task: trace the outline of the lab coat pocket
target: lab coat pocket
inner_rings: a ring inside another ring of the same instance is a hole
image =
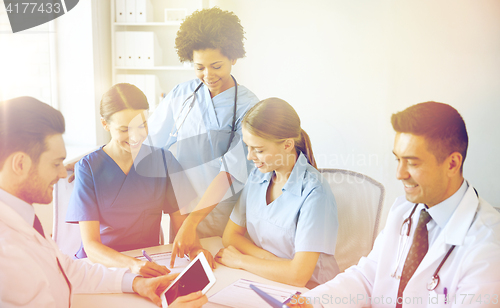
[[[449,299],[446,298],[445,294],[438,294],[434,289],[433,291],[429,291],[428,303],[428,307],[436,308],[443,307],[447,307],[447,306],[449,303]]]

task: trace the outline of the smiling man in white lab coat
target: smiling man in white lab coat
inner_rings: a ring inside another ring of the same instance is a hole
[[[33,203],[51,203],[53,186],[60,178],[66,177],[66,171],[62,163],[66,155],[66,152],[62,135],[65,129],[64,119],[61,113],[48,105],[28,96],[0,102],[0,307],[70,307],[72,293],[106,293],[135,292],[142,296],[150,298],[155,304],[162,306],[158,294],[166,288],[173,279],[173,275],[147,279],[130,273],[125,269],[109,269],[99,264],[92,265],[82,260],[74,260],[61,253],[52,239],[44,235],[40,222],[34,212]],[[175,307],[183,307],[188,303],[192,307],[198,307],[206,302],[206,297],[196,293],[176,299]]]
[[[453,307],[461,306],[472,307],[500,307],[500,214],[477,194],[474,188],[464,178],[462,172],[468,144],[468,137],[464,121],[458,112],[449,105],[433,102],[427,102],[412,106],[392,116],[392,125],[396,132],[393,152],[398,162],[396,177],[402,182],[406,196],[398,198],[390,210],[385,228],[379,235],[370,254],[360,259],[359,263],[333,279],[293,300],[290,306],[299,307]],[[418,227],[421,214],[423,220]]]

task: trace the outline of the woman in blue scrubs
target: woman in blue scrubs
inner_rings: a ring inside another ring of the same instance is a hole
[[[169,272],[167,268],[151,262],[141,261],[118,252],[158,245],[160,237],[160,225],[162,213],[169,213],[174,230],[178,230],[184,218],[179,212],[179,206],[190,201],[182,198],[193,197],[193,192],[188,181],[183,179],[181,167],[169,151],[142,145],[147,136],[147,111],[149,107],[146,97],[138,88],[130,84],[117,84],[103,95],[100,106],[101,120],[104,129],[110,132],[111,138],[110,142],[81,159],[75,166],[75,185],[70,200],[66,221],[70,223],[79,223],[82,237],[82,246],[75,256],[79,258],[89,257],[91,261],[104,264],[109,267],[128,267],[132,272],[148,277],[163,275]],[[182,196],[174,196],[174,186],[185,187]],[[202,248],[197,245],[191,253],[196,253]]]
[[[234,13],[215,8],[198,11],[187,17],[181,25],[175,41],[177,53],[182,62],[188,61],[193,63],[197,78],[177,85],[160,104],[149,120],[149,132],[152,145],[167,148],[175,147],[175,155],[200,198],[193,201],[187,212],[191,213],[182,226],[174,241],[173,254],[181,256],[194,245],[196,232],[202,237],[221,236],[232,209],[247,178],[252,166],[246,163],[246,149],[241,140],[241,120],[245,114],[259,100],[252,92],[242,85],[238,84],[231,74],[232,67],[245,53],[243,42],[244,32],[239,19]]]
[[[248,160],[252,161],[256,168],[252,171],[240,197],[233,210],[223,236],[223,243],[226,248],[219,251],[214,260],[230,267],[244,269],[268,279],[292,285],[312,287],[332,279],[339,271],[334,255],[338,227],[337,210],[335,200],[329,185],[322,177],[316,167],[309,137],[300,126],[300,120],[294,109],[286,102],[277,98],[271,98],[262,101],[249,110],[243,120],[243,139],[248,148]],[[244,237],[247,231],[251,239]]]

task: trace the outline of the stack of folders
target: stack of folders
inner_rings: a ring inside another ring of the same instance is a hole
[[[137,67],[146,68],[161,65],[162,61],[162,51],[157,37],[155,33],[150,31],[117,31],[115,34],[115,65],[118,67]]]
[[[153,113],[161,98],[162,91],[158,77],[155,75],[133,74],[116,74],[116,83],[128,83],[132,84],[136,86],[144,93],[147,98],[149,105],[149,110],[150,114]]]
[[[153,8],[152,4],[150,0],[115,0],[116,23],[140,23],[153,22]]]

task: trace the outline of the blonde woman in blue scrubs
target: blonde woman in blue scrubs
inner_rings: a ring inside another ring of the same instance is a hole
[[[317,169],[308,135],[300,126],[300,120],[294,109],[286,102],[277,98],[270,98],[260,102],[248,111],[242,122],[243,139],[248,149],[248,159],[254,162],[256,168],[252,171],[239,199],[233,210],[223,235],[223,243],[226,248],[220,250],[215,257],[216,261],[233,268],[240,268],[274,281],[302,287],[312,287],[330,280],[340,272],[334,256],[338,226],[336,203],[332,191]],[[251,239],[244,237],[247,231]]]

